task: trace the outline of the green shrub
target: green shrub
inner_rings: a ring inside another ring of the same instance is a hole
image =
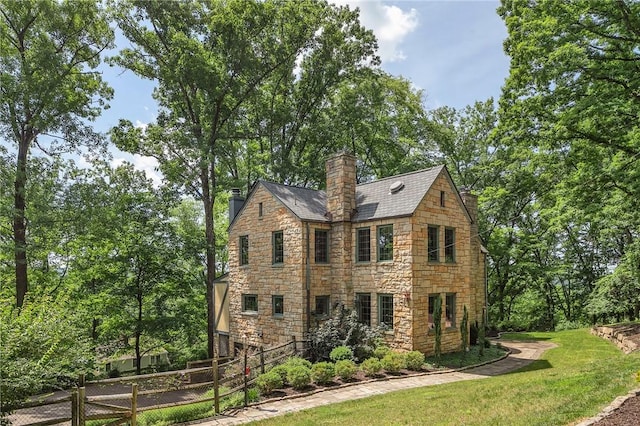
[[[353,360],[353,352],[350,347],[344,346],[338,346],[331,351],[329,356],[331,360],[335,362],[341,360]]]
[[[288,383],[295,389],[303,389],[311,383],[311,369],[303,365],[295,365],[290,367],[288,371],[287,378]]]
[[[269,372],[273,372],[279,374],[283,382],[283,384],[287,384],[287,380],[288,366],[285,364],[280,364],[273,367],[269,370]]]
[[[324,384],[332,382],[335,375],[335,369],[334,364],[327,362],[320,362],[312,365],[312,377],[315,382],[319,384]]]
[[[376,357],[372,357],[367,359],[361,364],[361,368],[365,373],[369,377],[373,377],[380,373],[382,369],[381,361]]]
[[[376,347],[373,352],[373,355],[380,360],[385,357],[385,356],[391,352],[391,349],[387,346],[383,344],[381,344]]]
[[[355,375],[357,371],[357,367],[355,363],[351,360],[346,359],[344,360],[340,360],[336,362],[335,367],[335,374],[341,378],[341,379],[346,380],[352,379]]]
[[[301,357],[294,356],[296,357],[290,357],[285,363],[285,365],[289,368],[295,366],[303,366],[310,369],[312,365],[312,363],[308,360]]]
[[[406,363],[404,354],[396,352],[390,352],[381,360],[381,364],[383,369],[390,373],[395,373],[406,366]]]
[[[283,380],[280,374],[276,371],[271,370],[271,371],[265,373],[258,376],[256,380],[256,384],[258,388],[262,394],[269,394],[275,389],[283,387]]]
[[[334,310],[332,318],[325,321],[317,328],[312,330],[309,336],[310,354],[311,358],[315,361],[326,361],[330,359],[329,356],[332,349],[339,346],[347,346],[351,348],[353,352],[353,359],[361,361],[371,356],[373,350],[386,327],[373,328],[362,323],[358,319],[357,312],[343,307]]]
[[[410,370],[418,371],[421,370],[425,360],[424,354],[418,351],[412,351],[405,354],[406,367]]]

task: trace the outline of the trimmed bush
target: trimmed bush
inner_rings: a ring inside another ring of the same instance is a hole
[[[302,389],[308,386],[311,382],[312,373],[310,368],[308,368],[303,365],[295,365],[290,367],[288,371],[287,378],[288,383],[295,389]]]
[[[287,382],[288,366],[285,364],[279,364],[270,369],[269,372],[273,372],[279,374],[284,384],[288,383]]]
[[[355,375],[357,371],[357,367],[355,363],[351,360],[346,359],[344,360],[340,360],[336,362],[335,367],[335,374],[343,380],[348,380],[352,379]]]
[[[312,363],[310,361],[300,357],[291,357],[284,363],[287,367],[298,366],[300,365],[305,367],[309,369],[312,367]]]
[[[406,367],[410,370],[417,371],[421,370],[425,360],[424,354],[418,351],[412,351],[405,354]]]
[[[332,382],[335,375],[335,371],[334,364],[327,362],[320,362],[312,365],[312,377],[315,382],[319,384],[324,384]]]
[[[391,352],[391,349],[387,346],[383,344],[378,346],[374,349],[373,355],[380,360],[385,357],[385,356]]]
[[[329,356],[332,361],[336,362],[340,360],[353,360],[353,352],[350,347],[344,346],[338,346],[331,351]]]
[[[269,394],[275,389],[283,387],[283,380],[280,374],[272,369],[271,371],[265,373],[258,376],[256,380],[256,384],[262,394]]]
[[[362,362],[361,368],[365,373],[367,377],[373,377],[379,374],[382,369],[381,363],[379,359],[375,357],[371,357]]]
[[[404,354],[396,352],[391,352],[381,359],[381,364],[383,369],[390,373],[397,373],[400,369],[405,368],[406,364],[405,358]]]

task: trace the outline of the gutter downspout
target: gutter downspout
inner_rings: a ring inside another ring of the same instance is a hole
[[[307,327],[306,325],[307,338],[311,327],[311,304],[310,300],[311,290],[311,283],[310,250],[310,229],[309,224],[310,223],[306,222],[306,270],[305,274],[306,294],[306,317]]]

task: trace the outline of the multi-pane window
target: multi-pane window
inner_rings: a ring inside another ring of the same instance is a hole
[[[393,295],[389,294],[378,294],[378,318],[379,324],[385,324],[389,329],[393,329]]]
[[[328,230],[315,229],[315,263],[328,263],[329,259],[328,252]]]
[[[370,228],[358,228],[357,231],[357,239],[356,243],[357,257],[357,262],[366,262],[370,261],[370,250],[371,252],[370,243]]]
[[[272,298],[272,308],[273,316],[280,317],[284,316],[284,297],[281,295],[273,295]]]
[[[455,263],[455,229],[451,228],[445,228],[445,245],[444,249],[445,257],[445,261],[449,263]]]
[[[428,321],[429,327],[430,329],[434,327],[434,315],[436,304],[439,301],[438,294],[430,294],[428,297]]]
[[[315,314],[322,317],[330,315],[330,297],[327,295],[320,296],[316,296],[315,301],[316,308],[315,310]]]
[[[275,264],[280,264],[284,262],[284,250],[283,231],[277,231],[272,233],[272,240],[273,262]]]
[[[371,326],[371,295],[368,293],[357,293],[355,301],[357,314],[359,322]]]
[[[242,297],[242,311],[244,312],[248,312],[257,313],[258,309],[258,296],[255,294],[243,294]]]
[[[439,234],[437,226],[428,226],[428,261],[433,262],[439,262]]]
[[[378,226],[377,229],[377,235],[378,261],[388,261],[393,260],[393,224]]]
[[[456,327],[455,321],[456,306],[456,297],[455,293],[446,293],[445,323],[445,327]]]
[[[245,236],[240,236],[239,243],[239,248],[240,252],[239,255],[240,265],[247,265],[249,262],[249,242],[248,235],[243,235]]]

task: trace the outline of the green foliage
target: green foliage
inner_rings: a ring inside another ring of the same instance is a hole
[[[0,392],[2,396],[1,417],[12,411],[29,396],[69,386],[74,383],[78,374],[93,370],[93,354],[83,330],[80,318],[68,309],[68,302],[65,297],[52,298],[42,296],[37,300],[27,297],[21,309],[13,308],[13,303],[7,298],[0,300],[0,336],[2,336],[2,350],[0,350]]]
[[[260,391],[260,393],[265,395],[271,393],[275,389],[283,387],[283,380],[281,375],[276,371],[272,370],[258,376],[256,380],[256,385]]]
[[[327,362],[319,362],[312,365],[312,377],[315,382],[319,384],[324,384],[332,382],[335,375],[335,368],[334,364]]]
[[[344,359],[353,360],[353,352],[350,347],[344,346],[338,346],[331,351],[329,355],[330,359],[335,362],[341,360],[346,360]]]
[[[421,370],[425,360],[425,356],[422,352],[418,351],[410,351],[405,354],[405,360],[407,369],[417,371]]]
[[[479,330],[478,322],[474,321],[470,326],[469,333],[469,344],[470,346],[474,346],[478,344]]]
[[[391,352],[391,348],[388,346],[384,344],[379,344],[374,350],[373,354],[376,358],[381,359]]]
[[[240,391],[232,394],[222,399],[221,398],[220,408],[221,412],[230,408],[243,407],[245,400],[244,391]],[[260,398],[260,394],[258,388],[248,388],[247,399],[249,403],[253,403],[258,402]]]
[[[442,325],[442,301],[441,296],[442,295],[438,294],[435,300],[434,313],[433,311],[434,331],[435,335],[434,348],[434,352],[437,360],[441,354]]]
[[[365,373],[369,377],[374,377],[379,374],[382,369],[382,365],[379,359],[376,356],[365,359],[361,364],[360,367]]]
[[[283,384],[287,384],[288,365],[284,364],[279,364],[270,369],[269,372],[272,372],[278,374],[283,382]]]
[[[286,367],[299,366],[303,366],[310,369],[312,367],[312,363],[308,360],[301,357],[296,356],[288,358],[285,362]]]
[[[582,321],[573,321],[561,320],[556,324],[555,329],[555,331],[572,330],[589,327],[587,326],[589,325]]]
[[[335,367],[335,374],[343,380],[349,380],[353,378],[357,372],[358,368],[354,361],[346,359],[336,362]]]
[[[303,365],[294,365],[288,368],[287,375],[287,382],[295,389],[303,389],[308,386],[311,382],[312,378],[312,374],[311,369]]]
[[[407,366],[405,354],[398,352],[393,352],[393,351],[384,356],[380,361],[383,369],[389,373],[396,373]]]
[[[0,107],[0,137],[16,147],[12,162],[14,173],[13,238],[16,306],[21,306],[29,288],[27,251],[31,251],[32,242],[27,240],[32,235],[26,213],[33,194],[28,191],[31,178],[30,164],[34,162],[31,152],[34,145],[49,155],[77,152],[79,146],[84,145],[91,151],[99,153],[105,149],[104,138],[94,131],[85,121],[95,119],[106,106],[105,101],[112,97],[113,92],[102,79],[101,73],[93,71],[100,65],[102,51],[112,46],[114,34],[108,23],[103,4],[91,2],[60,2],[53,0],[32,0],[19,2],[4,0],[0,4],[0,39],[4,40],[0,54],[0,69],[2,92]]]
[[[310,350],[312,358],[317,361],[329,360],[331,351],[335,348],[341,346],[348,346],[353,352],[353,357],[357,360],[361,360],[365,359],[371,355],[382,334],[382,328],[374,329],[358,321],[356,312],[343,307],[334,311],[333,317],[325,321],[317,328],[310,331]]]
[[[469,346],[469,339],[468,337],[469,333],[468,322],[468,312],[465,304],[463,307],[463,318],[460,325],[461,341],[461,349],[463,353],[466,353]]]

